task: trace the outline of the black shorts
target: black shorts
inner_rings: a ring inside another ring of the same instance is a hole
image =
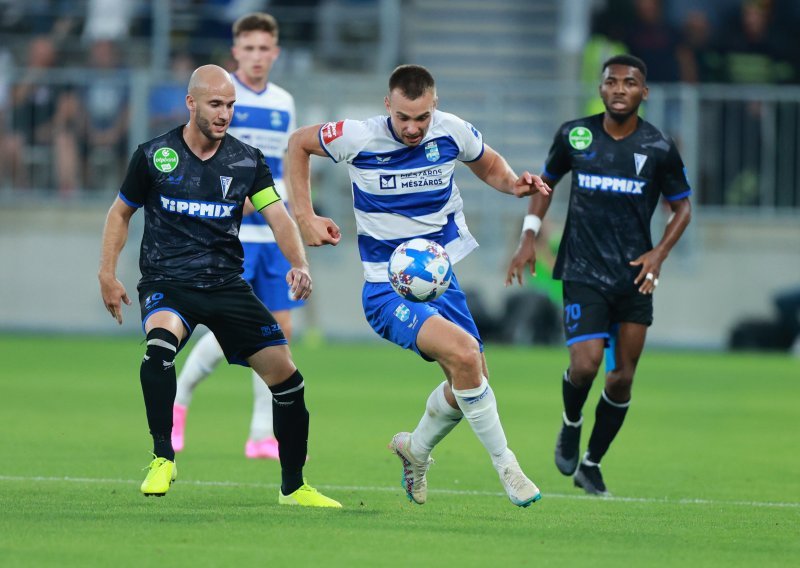
[[[204,324],[215,335],[229,363],[248,366],[246,359],[265,347],[288,344],[279,325],[266,307],[255,295],[250,285],[239,277],[231,283],[209,289],[195,288],[173,282],[162,282],[148,283],[139,286],[139,297],[143,329],[148,318],[159,311],[168,310],[179,316],[188,332],[179,348],[184,346],[197,325]]]
[[[563,297],[564,311],[563,316],[566,344],[570,345],[578,342],[598,338],[609,339],[612,326],[624,322],[635,323],[650,326],[653,320],[653,306],[652,295],[639,293],[636,289],[631,293],[623,294],[606,291],[594,286],[577,282],[563,281]]]

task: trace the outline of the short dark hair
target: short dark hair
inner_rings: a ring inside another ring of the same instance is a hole
[[[232,31],[234,39],[244,32],[257,31],[264,31],[274,36],[276,40],[278,39],[279,29],[277,21],[272,15],[261,12],[256,12],[242,16],[235,21],[232,27]]]
[[[617,55],[610,58],[604,62],[601,71],[602,72],[611,65],[621,65],[633,67],[640,71],[645,79],[647,78],[647,67],[643,60],[633,55],[621,54],[623,55]]]
[[[411,100],[415,100],[422,96],[426,91],[435,89],[435,82],[431,73],[424,66],[407,64],[399,66],[392,73],[389,80],[389,93],[398,88],[404,96]]]

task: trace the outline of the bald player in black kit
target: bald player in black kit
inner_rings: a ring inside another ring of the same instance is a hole
[[[249,199],[274,230],[279,247],[292,266],[286,277],[294,296],[305,300],[313,288],[303,247],[297,228],[275,189],[272,176],[260,151],[227,134],[235,103],[235,89],[229,74],[219,66],[207,65],[194,70],[189,83],[186,104],[191,116],[189,122],[140,145],[133,155],[122,187],[108,214],[103,234],[99,279],[103,302],[113,318],[122,323],[122,303],[131,304],[124,286],[115,276],[119,255],[127,239],[130,219],[138,209],[144,208],[145,222],[140,254],[141,277],[138,287],[143,328],[147,344],[139,375],[155,454],[141,488],[143,495],[164,495],[178,475],[171,441],[172,411],[176,389],[175,358],[198,324],[205,324],[217,337],[229,362],[252,367],[272,390],[275,433],[280,443],[281,483],[279,504],[321,507],[342,507],[338,502],[323,495],[304,482],[303,471],[307,450],[309,415],[304,402],[304,379],[295,365],[280,326],[242,278],[243,249],[238,237],[245,200]]]

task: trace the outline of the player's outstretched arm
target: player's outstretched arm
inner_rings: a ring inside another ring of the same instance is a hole
[[[100,266],[98,274],[102,299],[107,310],[117,321],[121,325],[123,320],[121,306],[122,302],[128,305],[132,304],[124,286],[116,277],[116,272],[119,256],[127,240],[130,220],[136,209],[125,204],[118,196],[109,210],[103,232],[101,249]]]
[[[536,276],[536,256],[535,241],[540,229],[542,220],[548,209],[551,202],[551,194],[536,193],[531,196],[525,222],[521,234],[519,244],[509,263],[505,283],[507,287],[516,281],[521,286],[523,282],[523,278],[526,268],[532,276]],[[533,223],[528,222],[529,218]],[[544,178],[547,182],[551,181]]]
[[[652,294],[658,285],[662,265],[673,247],[680,238],[691,220],[691,205],[688,198],[668,202],[672,210],[672,214],[666,226],[661,240],[653,249],[645,253],[636,259],[630,262],[630,266],[639,266],[640,270],[634,282],[639,288],[639,292],[645,294]]]
[[[522,197],[538,193],[549,195],[551,191],[550,187],[538,176],[525,171],[518,177],[504,158],[489,146],[484,143],[484,152],[480,159],[473,162],[468,162],[467,165],[477,177],[492,187],[501,192],[514,195],[518,197]]]
[[[310,246],[319,246],[327,244],[335,245],[339,242],[341,235],[339,228],[330,218],[317,216],[314,211],[311,196],[310,171],[310,155],[324,156],[326,155],[320,143],[318,134],[322,124],[299,128],[290,136],[286,158],[287,184],[290,204],[304,242]]]
[[[308,264],[303,246],[297,226],[291,217],[282,201],[279,200],[260,210],[261,213],[272,229],[277,243],[281,251],[292,266],[286,276],[287,283],[289,284],[292,297],[296,299],[306,299],[311,295],[312,283]]]

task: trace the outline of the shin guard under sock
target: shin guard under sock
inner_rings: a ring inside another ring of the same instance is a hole
[[[140,368],[140,379],[146,410],[149,429],[154,441],[154,455],[174,461],[175,455],[171,444],[172,412],[176,391],[176,375],[174,363],[179,343],[178,337],[163,328],[154,328],[147,335],[147,349]]]
[[[604,390],[596,408],[596,420],[588,444],[587,459],[592,462],[599,463],[622,426],[630,404],[630,400],[623,403],[619,403],[612,401]]]
[[[272,395],[274,434],[279,443],[279,447],[282,481],[281,492],[285,495],[289,495],[298,489],[303,483],[303,477],[302,472],[307,453],[309,425],[309,414],[304,403],[304,382],[301,374],[297,369],[291,376],[281,383],[270,387]]]
[[[565,415],[568,420],[572,423],[576,423],[580,422],[582,415],[582,409],[589,393],[591,387],[591,383],[582,387],[577,386],[572,383],[569,377],[569,369],[563,374],[562,387],[562,393]]]

